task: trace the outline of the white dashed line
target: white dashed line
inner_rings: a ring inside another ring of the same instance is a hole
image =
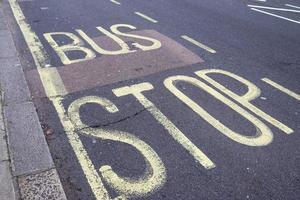
[[[267,78],[262,78],[261,80],[277,89],[286,94],[300,101],[300,95],[282,86]]]
[[[139,12],[135,12],[135,14],[153,23],[157,23],[158,21],[144,14]]]
[[[121,3],[115,0],[110,0],[111,2],[117,5],[121,5]]]
[[[264,6],[250,5],[247,6],[253,8],[258,8],[262,9],[271,10],[282,11],[289,12],[300,13],[300,10],[287,9],[283,8],[268,7]]]
[[[214,54],[215,53],[217,52],[213,49],[193,39],[185,35],[182,35],[181,38],[182,38],[201,48],[209,52]]]
[[[264,11],[254,8],[252,8],[250,9],[261,13],[262,13],[275,17],[286,20],[292,22],[299,24],[300,24],[300,21],[298,21],[288,18],[278,15],[274,14]]]
[[[295,6],[290,4],[285,4],[285,6],[292,7],[293,8],[300,9],[300,7],[299,6]]]

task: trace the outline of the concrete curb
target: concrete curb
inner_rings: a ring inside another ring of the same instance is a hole
[[[20,198],[25,200],[28,199],[66,199],[66,197],[54,164],[42,129],[39,120],[35,107],[32,101],[31,95],[27,85],[22,67],[18,58],[17,52],[10,32],[6,23],[0,23],[0,84],[4,93],[3,108],[5,128],[8,139],[8,147],[12,174],[18,184],[20,193]],[[0,22],[5,21],[3,13],[3,8],[0,1]]]
[[[12,177],[11,169],[11,165],[9,156],[8,151],[7,140],[7,136],[4,122],[3,113],[3,104],[2,100],[3,98],[3,94],[1,90],[1,84],[0,87],[0,181],[1,179],[0,186],[0,197],[1,199],[5,199],[14,200],[19,199],[18,187],[16,187],[16,179]]]

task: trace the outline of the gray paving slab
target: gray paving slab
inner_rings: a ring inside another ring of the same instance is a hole
[[[47,143],[43,134],[35,108],[32,102],[26,102],[25,103],[10,105],[4,107],[4,113],[7,120],[7,125],[8,135],[9,141],[8,141],[11,159],[12,161],[12,167],[13,175],[16,176],[47,170],[54,167],[54,166],[48,147]]]
[[[44,199],[51,200],[66,200],[66,197],[64,193],[63,189],[59,180],[58,175],[55,169],[54,169],[47,171],[36,174],[20,177],[18,179],[19,185],[21,189],[20,188],[21,198],[24,200],[46,200]]]
[[[30,92],[29,91],[24,75],[22,68],[18,59],[16,58],[6,58],[4,59],[0,59],[0,82],[4,95],[4,104],[10,103],[11,104],[23,102],[31,100]]]
[[[0,22],[0,30],[6,30],[7,28],[5,22],[2,20]],[[3,19],[1,17],[0,18]]]
[[[1,30],[0,28],[0,58],[16,57],[17,53],[15,48],[11,48],[14,44],[11,36],[9,30]],[[2,26],[1,24],[0,26]]]
[[[0,20],[1,18],[0,23],[0,30],[6,30],[7,28],[7,26],[4,20],[4,16],[3,15],[2,10],[0,10]],[[1,3],[2,3],[0,0],[0,8],[2,6]]]
[[[14,200],[16,199],[12,176],[10,170],[9,162],[7,161],[1,161],[0,164],[0,198],[4,200]]]

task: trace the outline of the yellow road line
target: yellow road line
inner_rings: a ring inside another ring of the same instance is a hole
[[[182,38],[201,48],[209,52],[214,54],[215,53],[217,52],[213,49],[197,41],[192,38],[190,38],[190,37],[186,35],[182,35],[181,38]]]
[[[42,80],[43,84],[45,84],[49,86],[47,89],[45,88],[46,93],[48,97],[60,95],[64,95],[67,93],[64,87],[61,87],[60,84],[56,84],[54,79],[58,83],[62,83],[62,81],[58,73],[49,68],[44,68],[50,66],[50,62],[48,58],[48,56],[43,46],[38,37],[27,22],[25,17],[17,1],[15,0],[9,0],[10,5],[13,13],[18,24],[21,30],[25,40],[30,50],[38,71],[41,77],[43,77]],[[52,71],[48,72],[48,69]],[[53,80],[53,76],[55,76],[55,77]],[[51,77],[49,76],[51,73]]]
[[[49,64],[46,52],[44,49],[42,44],[36,34],[32,30],[30,26],[26,21],[26,19],[17,1],[18,0],[9,0],[12,11],[19,26],[30,51],[32,55],[42,82],[44,88],[47,95],[52,102],[57,112],[61,122],[66,132],[69,141],[75,153],[84,173],[89,184],[94,194],[96,199],[101,200],[109,200],[110,198],[108,193],[104,186],[102,181],[98,173],[88,155],[78,135],[75,131],[75,127],[71,122],[66,114],[65,108],[62,104],[62,98],[56,96],[66,95],[67,91],[59,74],[56,68],[44,68]]]
[[[22,31],[24,37],[29,47],[32,51],[33,56],[34,60],[38,65],[39,66],[43,65],[44,66],[49,66],[49,61],[47,58],[47,54],[42,45],[38,37],[31,29],[31,28],[26,22],[25,16],[24,16],[18,3],[16,0],[9,0],[10,5],[12,9],[14,15],[19,26]]]
[[[157,121],[159,123],[164,127],[173,138],[176,141],[184,147],[194,158],[198,162],[207,169],[211,169],[217,166],[192,142],[178,129],[176,125],[172,122],[148,99],[143,95],[142,91],[148,91],[154,89],[153,85],[148,82],[137,84],[114,89],[112,90],[114,94],[118,97],[129,95],[133,95],[152,115]]]
[[[121,3],[115,0],[109,0],[113,3],[119,5],[121,5]]]
[[[267,78],[262,78],[261,80],[265,82],[266,83],[267,83],[272,86],[284,93],[300,101],[300,95],[286,88],[281,85],[280,85],[277,83],[276,83],[273,81]]]
[[[155,23],[159,22],[158,21],[142,13],[138,12],[134,12],[135,14],[151,22]]]

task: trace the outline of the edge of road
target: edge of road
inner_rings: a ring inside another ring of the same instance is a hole
[[[6,168],[0,172],[1,179],[4,174],[12,184],[5,181],[1,182],[0,197],[6,195],[10,195],[14,199],[51,199],[62,200],[67,199],[65,194],[56,169],[50,153],[49,148],[42,129],[25,77],[12,36],[12,33],[7,23],[7,20],[4,15],[3,1],[0,1],[0,78],[0,89],[2,97],[0,104],[2,108],[0,115],[3,114],[3,140],[0,141],[0,148],[8,152],[5,159],[1,160],[1,164],[5,164]],[[2,188],[2,185],[10,185],[11,187]]]

